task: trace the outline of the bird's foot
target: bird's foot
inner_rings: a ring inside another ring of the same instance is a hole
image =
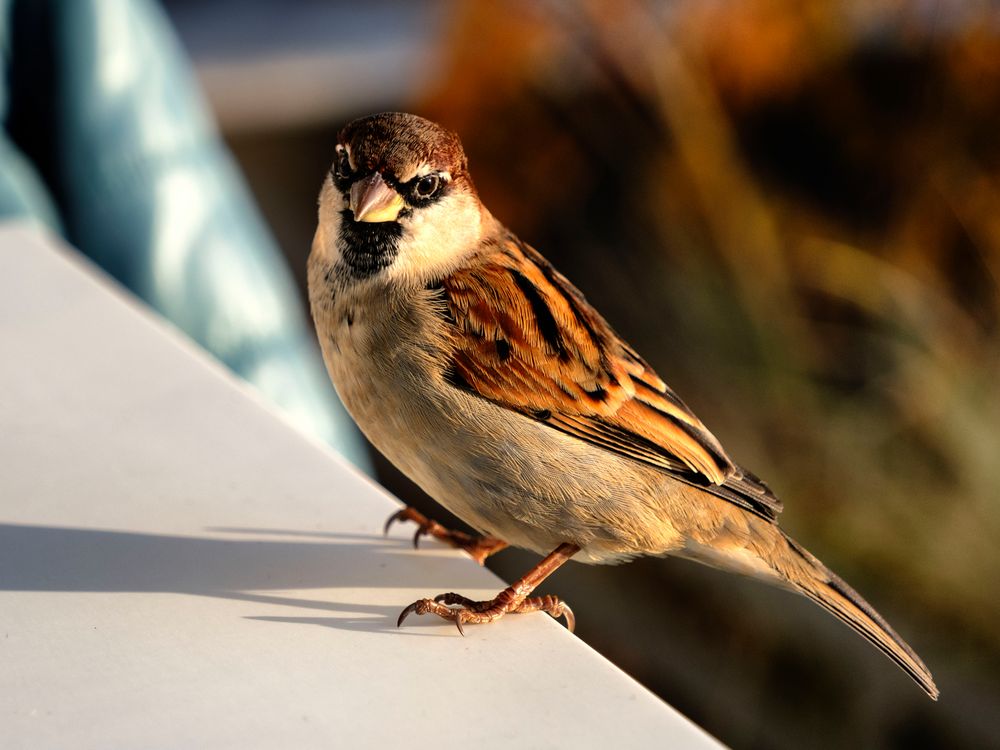
[[[547,612],[554,618],[565,617],[568,629],[572,632],[575,627],[575,617],[570,607],[556,595],[532,597],[519,596],[513,588],[507,588],[490,601],[476,601],[455,593],[440,594],[432,599],[421,599],[407,606],[401,613],[396,624],[399,628],[408,616],[413,613],[420,615],[430,613],[435,614],[444,619],[454,621],[460,633],[464,635],[463,623],[482,624],[492,622],[507,614],[516,614],[539,611]]]
[[[414,548],[419,547],[419,539],[423,536],[431,536],[453,547],[465,550],[478,564],[483,565],[489,556],[506,548],[509,544],[496,538],[476,536],[459,531],[450,530],[435,521],[428,518],[412,507],[407,507],[390,516],[385,525],[384,531],[387,535],[391,525],[397,521],[413,521],[418,527],[413,539]]]

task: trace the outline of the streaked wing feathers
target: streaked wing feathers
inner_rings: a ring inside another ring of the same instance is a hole
[[[495,241],[489,253],[444,279],[442,285],[454,331],[450,379],[492,402],[519,412],[597,446],[669,471],[679,478],[772,520],[781,504],[759,480],[738,468],[703,424],[640,357],[611,328],[574,287],[533,249],[511,236]]]

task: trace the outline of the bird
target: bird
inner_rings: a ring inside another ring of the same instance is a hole
[[[541,562],[491,600],[477,601],[452,592],[418,600],[401,610],[397,627],[409,616],[431,614],[453,622],[464,636],[466,625],[491,623],[510,613],[545,612],[574,626],[573,610],[558,595],[532,595],[541,582],[569,559],[596,564],[622,563],[640,556],[673,555],[756,577],[805,596],[850,626],[898,665],[934,700],[939,692],[923,661],[865,599],[777,525],[782,504],[765,482],[735,462],[700,419],[558,270],[493,216],[479,199],[459,135],[431,121],[408,113],[388,112],[355,119],[339,131],[333,162],[319,194],[317,226],[307,265],[310,307],[327,370],[342,402],[371,443],[437,502],[483,536],[452,532],[408,506],[388,519],[416,521],[417,535],[428,534],[466,550],[479,562],[510,545],[542,555]]]

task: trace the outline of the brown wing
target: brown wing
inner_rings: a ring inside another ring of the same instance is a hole
[[[619,454],[667,470],[681,479],[772,520],[781,506],[764,484],[735,465],[704,425],[642,359],[611,328],[574,287],[533,249],[511,236],[496,241],[478,262],[443,279],[442,286],[455,332],[449,381],[501,406],[518,411],[563,432]]]

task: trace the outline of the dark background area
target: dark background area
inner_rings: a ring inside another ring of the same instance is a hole
[[[814,606],[783,592],[681,561],[650,559],[619,567],[567,566],[545,586],[573,604],[580,637],[727,744],[739,747],[1000,747],[1000,551],[1000,305],[1000,14],[989,4],[753,0],[705,3],[448,3],[202,2],[174,0],[166,5],[191,55],[221,127],[301,285],[315,221],[316,196],[344,121],[374,111],[399,108],[439,120],[462,135],[480,194],[496,216],[553,260],[691,405],[740,462],[765,478],[787,505],[781,525],[866,595],[926,660],[943,693],[935,705],[869,645]],[[381,460],[379,481],[438,520],[459,525]],[[535,562],[531,555],[507,550],[489,564],[510,581]]]

